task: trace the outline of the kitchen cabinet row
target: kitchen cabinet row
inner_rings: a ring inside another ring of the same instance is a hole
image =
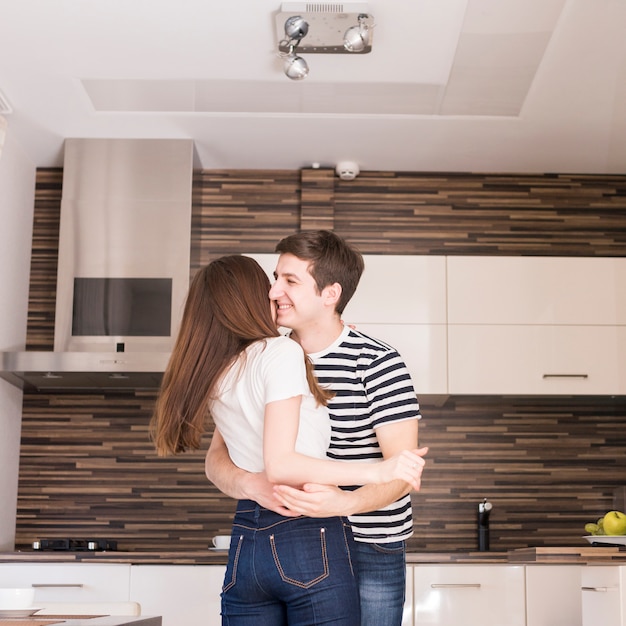
[[[407,589],[403,626],[583,626],[626,626],[626,566],[470,564],[408,564],[407,569]],[[9,563],[0,565],[0,586],[36,586],[36,606],[44,607],[52,602],[139,602],[143,615],[162,615],[164,626],[182,626],[195,623],[220,624],[220,593],[225,569],[224,565],[135,565],[119,563]]]
[[[343,314],[344,322],[389,343],[399,350],[411,371],[418,394],[543,395],[620,395],[626,393],[626,258],[566,257],[432,256],[366,255],[364,273],[356,293]],[[254,255],[271,277],[275,267],[276,255]]]

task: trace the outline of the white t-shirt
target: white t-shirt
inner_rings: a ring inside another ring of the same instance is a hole
[[[219,387],[219,399],[211,403],[210,410],[214,421],[224,439],[231,459],[239,467],[251,472],[264,471],[263,448],[263,434],[265,405],[270,402],[302,395],[302,400],[296,450],[300,453],[317,458],[325,458],[330,441],[330,420],[326,406],[317,406],[308,386],[302,348],[291,339],[282,336],[258,341],[247,347],[245,365],[241,366],[241,359],[234,364],[223,377]]]

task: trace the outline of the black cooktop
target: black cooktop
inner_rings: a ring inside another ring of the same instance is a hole
[[[32,546],[34,550],[45,551],[116,551],[118,542],[105,539],[96,539],[92,538],[86,539],[40,539],[33,542]]]

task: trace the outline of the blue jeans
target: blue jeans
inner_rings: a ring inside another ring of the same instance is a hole
[[[283,517],[249,500],[241,500],[238,505],[233,524],[231,542],[221,601],[223,626],[310,626],[315,625],[360,626],[358,587],[351,557],[354,542],[348,521],[338,517],[319,519],[302,517],[294,518]]]
[[[405,599],[406,583],[405,541],[399,541],[388,543],[368,543],[356,541],[353,553],[353,557],[359,581],[360,602],[361,610],[361,626],[401,626]]]

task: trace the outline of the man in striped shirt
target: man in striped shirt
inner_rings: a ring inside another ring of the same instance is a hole
[[[417,447],[419,407],[414,388],[406,366],[397,351],[389,345],[343,325],[340,315],[356,290],[364,266],[362,256],[341,238],[329,231],[306,231],[284,238],[276,247],[279,257],[269,298],[276,302],[278,325],[291,329],[290,336],[301,345],[314,364],[316,376],[321,384],[333,390],[336,396],[328,403],[332,433],[328,457],[341,460],[378,461],[404,450]],[[315,517],[348,516],[357,542],[356,566],[358,575],[363,626],[401,626],[405,592],[405,540],[412,535],[412,516],[409,485],[401,481],[344,490],[328,485],[307,484],[301,489],[269,485],[263,476],[247,474],[232,465],[218,433],[211,443],[206,462],[207,476],[223,491],[235,498],[250,498],[271,509],[286,515],[302,514]]]

